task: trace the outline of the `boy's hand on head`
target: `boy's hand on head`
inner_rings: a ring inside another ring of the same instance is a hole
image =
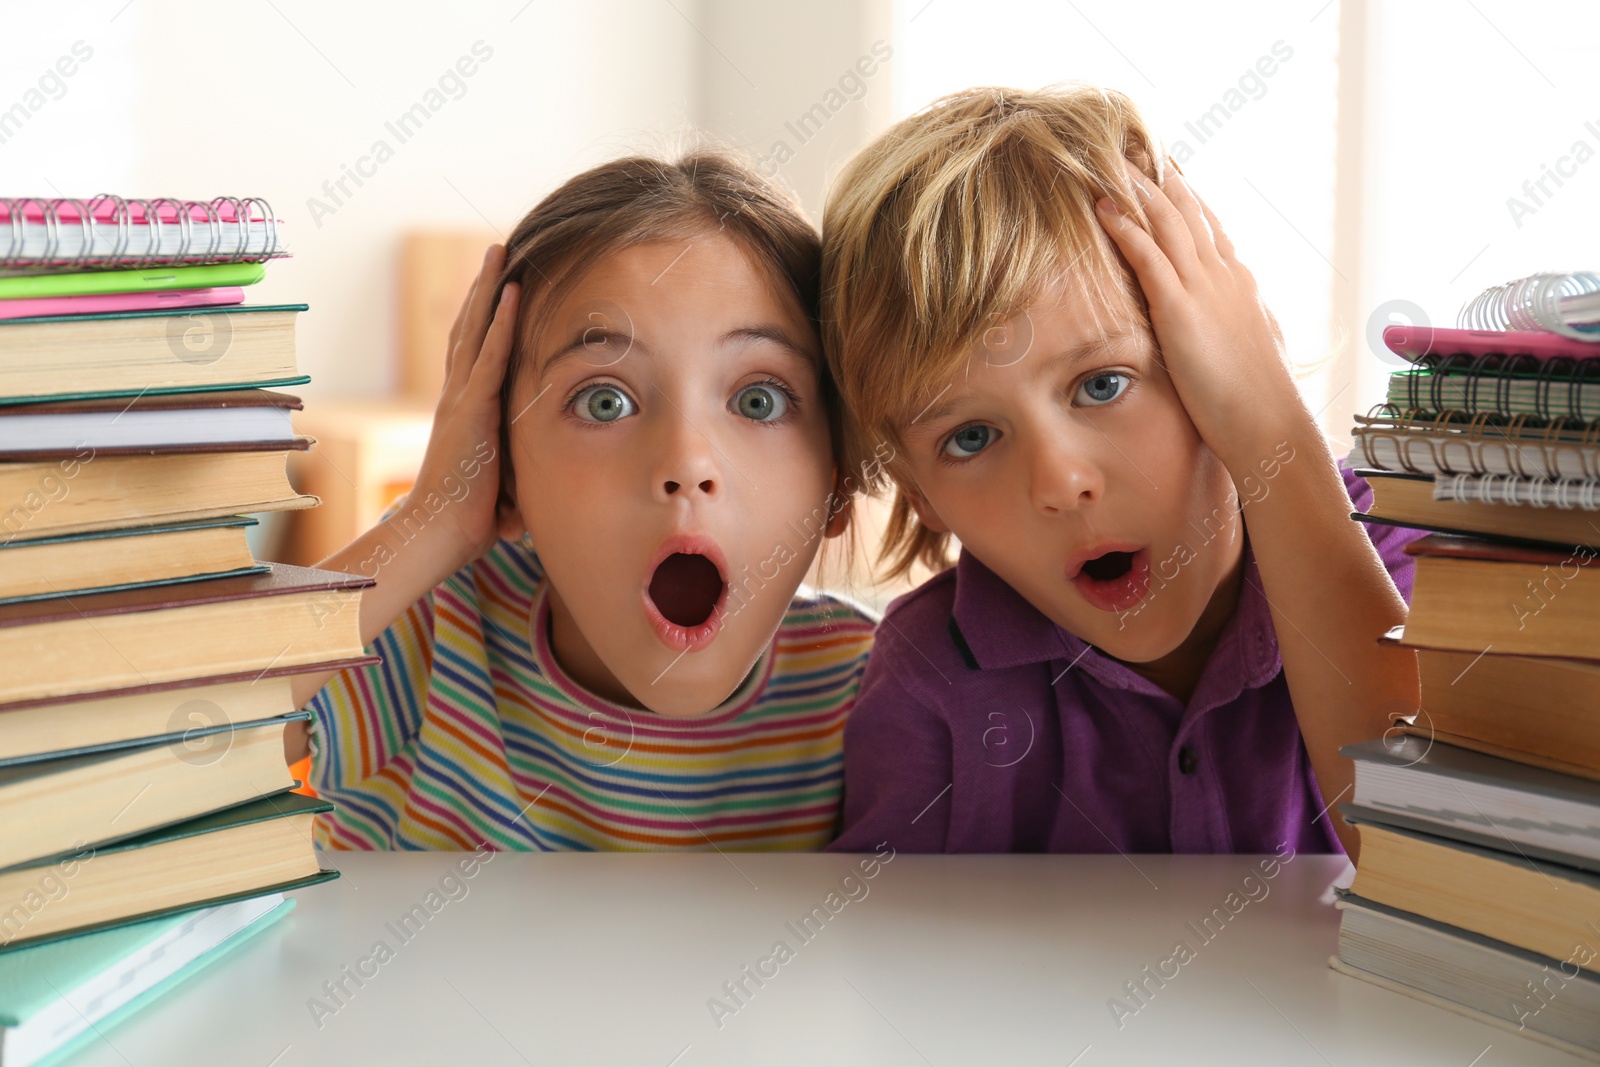
[[[483,555],[500,537],[516,536],[522,530],[517,516],[500,505],[500,446],[501,388],[514,336],[520,294],[515,283],[507,283],[497,303],[494,290],[506,260],[504,246],[490,245],[480,271],[450,331],[446,357],[446,373],[422,467],[399,518],[425,519],[454,563],[451,572]]]
[[[1147,301],[1152,325],[1167,370],[1182,402],[1203,439],[1232,471],[1235,457],[1246,467],[1256,460],[1238,452],[1251,446],[1251,433],[1259,433],[1262,410],[1294,410],[1301,403],[1286,359],[1279,325],[1261,300],[1253,275],[1236,259],[1233,246],[1213,214],[1169,161],[1165,188],[1156,184],[1131,163],[1125,164],[1136,202],[1142,206],[1151,230],[1147,233],[1108,196],[1097,203],[1102,223],[1135,272]]]

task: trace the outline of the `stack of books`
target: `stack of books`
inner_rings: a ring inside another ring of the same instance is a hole
[[[1421,707],[1385,737],[1343,749],[1357,763],[1354,797],[1339,809],[1360,833],[1361,853],[1355,880],[1338,901],[1342,925],[1334,968],[1600,1061],[1600,565],[1600,421],[1600,342],[1548,334],[1390,327],[1385,342],[1418,365],[1392,377],[1387,408],[1356,427],[1356,454],[1375,495],[1369,513],[1354,517],[1429,530],[1407,547],[1417,563],[1408,621],[1385,639],[1416,650],[1421,678]]]
[[[291,676],[371,663],[358,634],[359,597],[371,579],[255,560],[247,536],[255,513],[316,505],[290,487],[286,464],[290,452],[311,445],[289,423],[299,399],[270,388],[308,381],[296,371],[294,324],[303,305],[251,306],[242,294],[284,250],[280,224],[261,201],[99,200],[0,200],[0,665],[0,990],[0,1045],[7,1065],[30,1062],[94,1032],[287,911],[283,892],[332,878],[312,848],[312,819],[329,805],[295,793],[282,746],[287,724],[309,717],[293,706]]]

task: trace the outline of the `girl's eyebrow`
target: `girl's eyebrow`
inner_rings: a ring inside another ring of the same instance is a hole
[[[636,351],[641,355],[650,356],[652,352],[647,344],[626,331],[594,326],[589,326],[582,329],[562,348],[547,358],[539,372],[540,380],[548,375],[561,363],[588,349],[603,349],[631,354]],[[729,331],[719,340],[722,346],[760,342],[773,344],[786,354],[804,363],[808,369],[816,369],[819,358],[795,342],[777,325],[764,324],[737,328]]]
[[[737,328],[726,333],[720,341],[724,345],[764,341],[775,345],[789,354],[805,362],[807,366],[814,369],[818,362],[818,356],[802,347],[793,340],[778,326],[767,324]]]
[[[538,374],[540,380],[548,375],[561,363],[576,356],[586,349],[600,349],[619,350],[626,354],[636,350],[645,355],[651,354],[647,344],[627,332],[596,326],[588,326],[581,329],[566,345],[546,359]]]

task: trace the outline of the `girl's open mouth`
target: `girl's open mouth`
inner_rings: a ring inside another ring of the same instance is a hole
[[[676,540],[663,548],[665,552],[652,571],[644,595],[647,615],[663,643],[676,651],[692,651],[707,646],[720,630],[721,610],[727,590],[714,546]]]
[[[1150,573],[1149,554],[1147,548],[1111,550],[1085,560],[1071,581],[1088,602],[1103,611],[1114,612],[1126,611],[1143,599],[1149,587]]]

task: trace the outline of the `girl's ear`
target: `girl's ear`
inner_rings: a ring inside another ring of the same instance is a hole
[[[925,528],[937,534],[947,534],[951,529],[942,520],[918,489],[908,484],[901,484],[900,489],[916,514],[918,519]]]
[[[496,515],[497,535],[501,540],[516,540],[526,538],[531,548],[531,536],[514,498],[502,493],[497,503]]]
[[[853,512],[854,497],[840,497],[836,496],[832,499],[840,501],[836,508],[830,500],[830,515],[823,531],[824,538],[835,538],[847,531]]]

